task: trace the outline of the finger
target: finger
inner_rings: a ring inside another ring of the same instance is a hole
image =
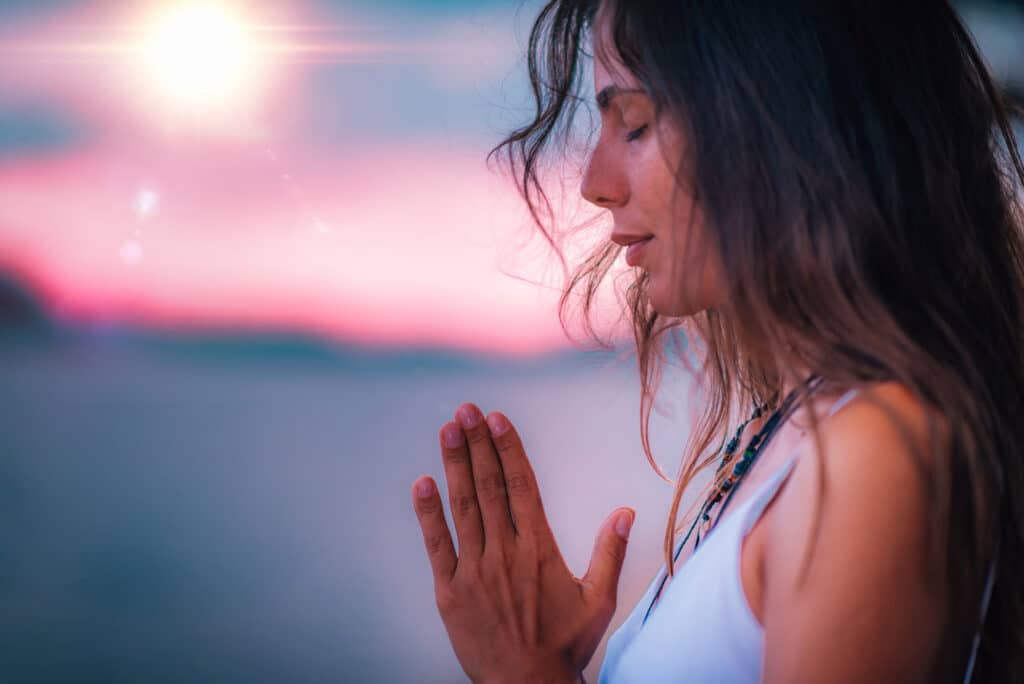
[[[473,478],[473,473],[470,455],[463,431],[457,423],[449,422],[442,427],[440,434],[443,461],[448,488],[449,502],[459,544],[459,560],[477,559],[481,556],[483,545],[483,526]]]
[[[513,525],[517,535],[522,535],[526,532],[534,534],[550,534],[534,472],[526,454],[519,435],[506,416],[499,412],[492,412],[487,418],[493,441],[498,454],[505,479]]]
[[[473,479],[480,508],[484,531],[484,553],[489,545],[500,545],[513,542],[515,536],[508,501],[505,476],[491,437],[491,432],[480,410],[474,404],[469,403],[461,405],[456,413],[466,435],[472,460]]]
[[[587,600],[608,601],[614,606],[617,599],[617,589],[625,556],[629,531],[635,518],[635,512],[630,509],[620,509],[608,518],[602,527],[596,540],[592,557],[586,574],[582,580],[584,595]]]
[[[436,582],[446,582],[450,580],[455,570],[457,559],[449,528],[445,520],[443,507],[439,493],[432,478],[419,478],[413,485],[413,503],[421,528],[428,556]]]

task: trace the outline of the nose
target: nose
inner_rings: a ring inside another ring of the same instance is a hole
[[[581,186],[581,195],[588,201],[602,208],[608,209],[624,205],[629,200],[629,188],[626,178],[621,169],[621,160],[609,156],[607,149],[598,144],[587,163]]]

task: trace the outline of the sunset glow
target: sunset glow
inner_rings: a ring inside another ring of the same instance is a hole
[[[26,16],[21,24],[0,25],[0,278],[6,273],[39,294],[48,313],[61,320],[183,328],[222,327],[286,329],[371,344],[440,346],[516,354],[563,348],[567,343],[555,310],[560,284],[553,255],[530,229],[529,217],[511,181],[485,164],[488,149],[514,119],[499,104],[514,72],[519,51],[504,4],[448,15],[430,9],[395,15],[375,1],[332,3],[315,0],[132,0],[124,3],[81,5]]]

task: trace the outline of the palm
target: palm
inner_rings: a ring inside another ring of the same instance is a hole
[[[626,543],[606,525],[595,549],[595,556],[585,577],[575,578],[563,559],[547,522],[532,469],[513,428],[492,435],[483,421],[466,429],[464,441],[459,433],[443,450],[452,513],[459,540],[459,556],[455,552],[438,493],[432,491],[417,499],[416,506],[432,566],[437,604],[459,662],[473,681],[509,681],[513,679],[569,681],[589,662],[614,612],[617,585]],[[458,428],[452,423],[444,431]]]

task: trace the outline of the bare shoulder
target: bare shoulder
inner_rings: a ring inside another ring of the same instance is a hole
[[[925,478],[936,468],[945,467],[944,453],[948,446],[948,427],[944,417],[916,397],[907,387],[895,382],[884,382],[863,388],[831,417],[822,416],[818,428],[820,442],[816,443],[809,429],[797,444],[800,452],[792,480],[792,490],[801,496],[786,496],[795,512],[809,513],[814,498],[801,495],[815,493],[805,488],[816,484],[811,477],[826,486],[834,483],[834,491],[821,493],[834,500],[833,505],[855,504],[860,496],[871,495],[876,504],[895,506],[904,513],[920,512],[923,516],[929,511]]]
[[[943,416],[926,405],[905,386],[894,381],[876,384],[860,390],[855,397],[823,426],[823,430],[833,437],[833,442],[857,445],[861,441],[904,439],[912,441],[915,446],[933,453],[946,447],[948,425]],[[938,432],[939,443],[932,444],[928,443],[929,419]]]
[[[899,383],[879,383],[859,392],[833,416],[819,423],[820,453],[809,431],[800,442],[797,464],[772,508],[764,560],[765,681],[922,681],[941,639],[943,598],[937,580],[929,571],[940,556],[929,544],[932,505],[927,484],[930,469],[942,467],[946,436],[945,422]],[[807,653],[817,653],[814,667],[807,662]],[[937,439],[931,440],[929,417]]]
[[[936,468],[945,467],[944,451],[948,448],[948,427],[945,418],[927,406],[906,387],[892,381],[863,388],[831,417],[822,417],[818,427],[819,443],[808,429],[798,444],[799,454],[797,464],[786,488],[789,492],[779,507],[803,517],[811,515],[819,497],[822,505],[839,514],[835,507],[847,505],[854,508],[849,514],[868,509],[861,499],[866,496],[877,506],[890,507],[888,514],[900,513],[913,519],[928,518],[930,507],[926,478]]]

